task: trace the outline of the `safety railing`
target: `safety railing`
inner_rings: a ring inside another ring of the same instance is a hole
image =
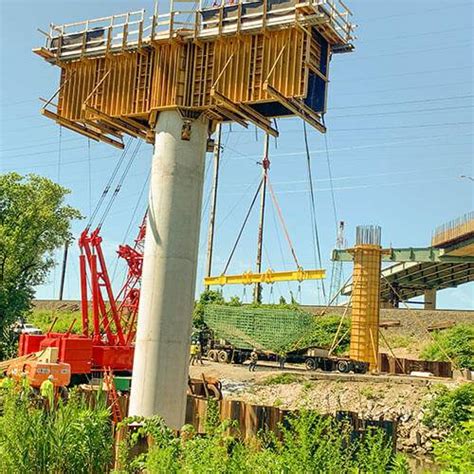
[[[145,10],[131,12],[95,19],[61,25],[50,25],[49,33],[39,30],[46,36],[44,48],[51,52],[57,58],[66,59],[86,55],[97,55],[121,49],[137,48],[155,39],[164,39],[173,37],[179,34],[185,36],[195,34],[197,10],[183,10],[160,13],[156,10],[154,15],[150,17],[145,17]]]
[[[118,48],[126,48],[140,44],[145,36],[150,34],[152,24],[145,26],[144,10],[121,14],[62,25],[50,25],[49,33],[42,32],[46,37],[45,48],[59,58],[64,58],[91,53],[99,53]]]
[[[340,38],[341,42],[348,42],[353,39],[352,34],[354,27],[350,20],[352,13],[342,1],[328,0],[309,0],[305,1],[293,0],[266,0],[230,2],[224,0],[215,2],[212,6],[203,8],[196,19],[196,30],[198,36],[211,36],[217,34],[233,33],[236,31],[267,27],[276,27],[302,20],[307,16],[319,16],[318,20],[327,24]]]
[[[321,6],[329,15],[331,24],[334,29],[345,41],[349,41],[353,39],[352,33],[355,26],[351,23],[350,18],[353,15],[350,9],[340,0],[336,4],[336,0],[312,0],[312,3]]]
[[[449,222],[436,228],[432,238],[432,246],[438,246],[459,239],[470,236],[474,233],[474,212],[470,212],[455,220]]]
[[[145,10],[131,12],[95,19],[61,25],[51,25],[48,33],[41,31],[46,38],[44,47],[57,58],[66,59],[86,55],[97,55],[118,50],[136,48],[155,40],[172,38],[177,36],[188,37],[208,37],[216,35],[266,27],[276,27],[304,19],[305,15],[314,16],[326,24],[338,35],[342,42],[349,42],[352,38],[352,32],[354,27],[350,21],[351,12],[341,0],[309,0],[305,1],[295,0],[273,0],[229,1],[215,1],[211,7],[202,7],[198,2],[190,3],[194,6],[174,11],[172,3],[170,11],[158,12],[158,7],[150,18],[145,16]]]

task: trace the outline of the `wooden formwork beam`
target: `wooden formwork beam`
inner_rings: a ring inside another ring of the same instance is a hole
[[[146,131],[131,124],[131,119],[126,122],[121,119],[114,118],[86,104],[83,104],[83,108],[84,112],[90,113],[92,117],[97,118],[104,122],[105,122],[114,128],[124,133],[131,135],[135,137],[140,138],[147,140]],[[89,118],[85,120],[91,120]]]
[[[319,120],[318,116],[313,113],[309,113],[310,109],[301,102],[296,102],[296,100],[288,99],[284,96],[267,82],[263,84],[263,89],[266,91],[285,107],[301,118],[307,122],[316,129],[322,133],[326,133],[326,128]]]
[[[86,121],[87,124],[90,129],[99,131],[97,132],[106,134],[111,135],[119,139],[122,139],[123,135],[123,134],[114,129],[107,124],[103,122],[99,121]]]
[[[62,126],[83,135],[96,141],[102,141],[120,149],[124,148],[123,142],[120,142],[109,137],[104,134],[95,131],[85,125],[72,121],[61,116],[51,111],[46,109],[42,109],[41,112],[43,115],[54,120]]]
[[[279,133],[271,125],[271,121],[250,107],[244,104],[237,104],[232,101],[221,93],[212,88],[211,91],[211,97],[226,108],[230,110],[235,114],[252,123],[274,137],[278,137]]]
[[[228,119],[233,121],[237,123],[245,128],[248,128],[248,123],[244,120],[237,114],[232,111],[225,108],[226,107],[221,107],[217,106],[217,112],[223,116],[228,118]]]

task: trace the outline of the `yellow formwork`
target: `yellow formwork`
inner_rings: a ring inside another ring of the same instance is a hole
[[[208,123],[210,135],[218,122],[231,121],[246,127],[251,123],[273,136],[278,136],[278,130],[271,124],[274,117],[297,115],[320,132],[326,132],[322,117],[326,110],[329,64],[332,54],[352,51],[353,25],[349,18],[353,13],[342,3],[292,0],[247,2],[241,1],[203,7],[199,2],[191,0],[184,10],[173,1],[161,15],[156,8],[153,16],[148,18],[143,10],[61,25],[51,25],[43,47],[35,48],[34,52],[51,64],[61,67],[60,87],[43,108],[41,113],[62,125],[95,140],[101,140],[119,148],[124,148],[123,135],[127,134],[153,143],[155,125],[160,111],[175,110],[182,116],[185,128],[201,117]]]
[[[122,148],[121,139],[124,133],[153,142],[154,126],[158,113],[167,110],[178,110],[185,116],[192,119],[202,114],[214,122],[232,120],[246,127],[250,121],[275,137],[279,132],[272,127],[269,116],[299,114],[318,130],[326,131],[320,120],[325,110],[325,99],[313,110],[303,103],[308,93],[309,75],[316,75],[326,88],[331,45],[321,37],[295,24],[286,28],[233,36],[225,36],[202,41],[158,40],[126,51],[55,62],[61,69],[60,86],[56,94],[58,104],[48,101],[48,105],[57,109],[43,109],[43,114],[65,126],[96,140],[102,140]],[[326,47],[326,61],[322,60],[322,51]]]
[[[352,302],[352,316],[350,350],[350,357],[356,360],[368,362],[371,370],[377,370],[378,366],[379,336],[380,290],[381,265],[382,249],[379,245],[367,244],[359,244],[352,250],[354,258]]]
[[[150,112],[180,107],[188,107],[204,111],[215,104],[210,91],[214,88],[234,103],[254,104],[275,100],[262,87],[267,80],[286,97],[303,98],[307,92],[307,76],[310,68],[320,71],[318,62],[321,46],[318,41],[300,29],[294,28],[238,37],[225,37],[217,41],[210,41],[199,44],[171,42],[155,42],[149,47],[125,53],[62,63],[61,90],[59,96],[58,112],[64,118],[75,121],[83,119],[82,106],[87,99],[89,105],[112,117],[148,118]]]

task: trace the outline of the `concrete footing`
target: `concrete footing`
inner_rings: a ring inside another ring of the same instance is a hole
[[[140,303],[139,309],[129,414],[143,416],[161,415],[170,428],[179,429],[184,424],[185,416],[190,336],[192,325],[192,312],[194,303],[205,155],[207,135],[207,124],[200,120],[192,121],[190,141],[182,140],[183,119],[176,111],[160,112],[156,128],[156,135],[151,177]]]

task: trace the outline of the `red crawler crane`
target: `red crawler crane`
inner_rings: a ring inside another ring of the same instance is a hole
[[[86,228],[80,236],[79,245],[81,250],[80,261],[82,334],[72,334],[70,329],[65,333],[49,332],[43,335],[29,335],[25,334],[20,336],[19,355],[24,355],[50,347],[59,347],[59,361],[69,363],[72,375],[87,374],[97,371],[103,371],[105,367],[113,371],[131,371],[133,364],[134,342],[139,301],[145,231],[145,217],[140,226],[138,235],[133,246],[120,245],[117,254],[126,260],[128,268],[126,280],[118,295],[114,297],[113,291],[101,245],[100,227],[91,233]],[[92,296],[89,300],[89,289]]]

